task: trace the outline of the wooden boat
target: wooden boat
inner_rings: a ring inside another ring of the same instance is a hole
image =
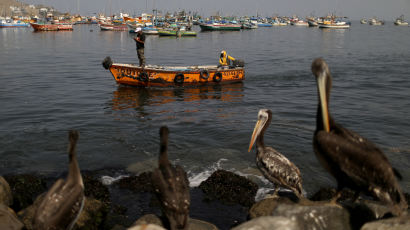
[[[166,66],[148,65],[143,68],[137,65],[131,64],[127,64],[113,63],[110,57],[106,57],[102,63],[104,68],[110,71],[115,81],[120,84],[127,85],[149,87],[191,86],[195,86],[242,82],[245,78],[245,73],[243,65],[238,65],[227,68],[220,68],[216,65],[200,66],[182,66],[176,67]]]
[[[25,27],[29,27],[30,25],[29,23],[18,20],[16,21],[17,20],[13,20],[9,19],[11,20],[1,20],[0,23],[0,28],[8,28]]]
[[[240,31],[241,27],[241,25],[237,24],[230,24],[214,23],[210,24],[202,23],[200,25],[201,30],[204,31]]]
[[[73,24],[71,23],[43,23],[39,22],[41,23],[30,23],[30,24],[34,30],[35,31],[72,31],[73,29]]]
[[[162,30],[158,30],[159,37],[160,36],[197,36],[197,32],[193,31],[179,30],[172,30],[160,29]]]

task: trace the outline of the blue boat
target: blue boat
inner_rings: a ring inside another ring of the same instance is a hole
[[[6,20],[1,20],[0,23],[0,28],[17,27],[29,27],[30,25],[29,23],[23,22],[19,20],[14,20],[8,19]]]

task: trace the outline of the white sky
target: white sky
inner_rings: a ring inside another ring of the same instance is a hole
[[[122,12],[132,14],[139,14],[143,12],[152,12],[153,7],[160,10],[173,12],[182,9],[196,11],[201,15],[206,17],[214,14],[218,11],[224,16],[235,15],[242,16],[246,15],[251,16],[258,14],[261,16],[272,16],[276,14],[283,16],[289,16],[296,15],[303,17],[313,14],[316,16],[323,16],[329,13],[335,13],[339,16],[346,16],[354,20],[362,18],[377,17],[386,20],[393,20],[403,14],[408,21],[410,18],[410,0],[252,0],[151,0],[19,0],[26,3],[33,4],[42,4],[52,6],[58,10],[63,12],[78,13],[78,8],[80,14],[88,16],[93,15],[93,13],[117,13]]]

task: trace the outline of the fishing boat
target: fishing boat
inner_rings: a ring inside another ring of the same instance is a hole
[[[18,20],[14,20],[8,19],[4,20],[4,19],[0,21],[0,28],[7,28],[24,27],[29,27],[30,25],[29,23]]]
[[[371,20],[370,18],[369,25],[384,25],[384,21],[379,20],[376,18],[372,18]]]
[[[291,25],[296,26],[309,26],[308,22],[307,22],[303,20],[293,20],[295,21],[291,21]]]
[[[110,71],[115,81],[120,84],[125,85],[148,87],[161,87],[184,86],[193,86],[210,85],[240,82],[245,79],[244,63],[240,61],[228,68],[222,68],[215,65],[191,66],[168,66],[148,65],[143,68],[134,64],[129,64],[113,63],[110,57],[106,57],[102,63],[103,67]]]
[[[201,23],[200,26],[201,30],[204,31],[240,31],[241,27],[242,26],[238,24],[226,23]]]
[[[158,35],[161,36],[197,36],[197,32],[193,31],[181,30],[173,30],[165,29],[162,29],[158,30]]]
[[[405,22],[404,15],[401,15],[400,17],[395,20],[394,24],[398,26],[408,26],[409,24],[406,20]]]
[[[103,23],[99,25],[102,32],[103,31],[128,31],[128,29],[127,24],[119,23]]]
[[[350,23],[342,21],[338,21],[336,22],[326,23],[322,23],[317,27],[321,28],[338,29],[346,29],[350,28]]]
[[[63,23],[57,22],[59,23],[54,22],[52,23],[42,22],[38,22],[36,23],[30,23],[30,24],[34,30],[35,31],[72,31],[73,29],[73,24],[71,23]]]

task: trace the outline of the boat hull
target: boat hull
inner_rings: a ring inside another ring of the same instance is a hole
[[[336,25],[326,24],[322,24],[318,26],[319,28],[326,29],[346,29],[350,28],[350,25],[349,24],[341,25]]]
[[[143,68],[136,65],[113,63],[108,66],[103,66],[109,69],[114,79],[118,84],[145,87],[158,87],[191,86],[213,85],[240,82],[245,79],[245,72],[243,67],[238,67],[223,69],[216,66],[201,66],[179,67],[149,66]]]
[[[209,24],[200,24],[200,27],[202,31],[240,31],[241,29],[241,25],[227,24],[221,24],[215,25]]]
[[[158,35],[161,36],[197,36],[197,33],[194,31],[178,31],[162,30],[158,30]]]
[[[73,29],[73,28],[72,24],[65,24],[61,23],[57,24],[46,24],[30,23],[30,24],[34,30],[35,31],[72,31]]]

